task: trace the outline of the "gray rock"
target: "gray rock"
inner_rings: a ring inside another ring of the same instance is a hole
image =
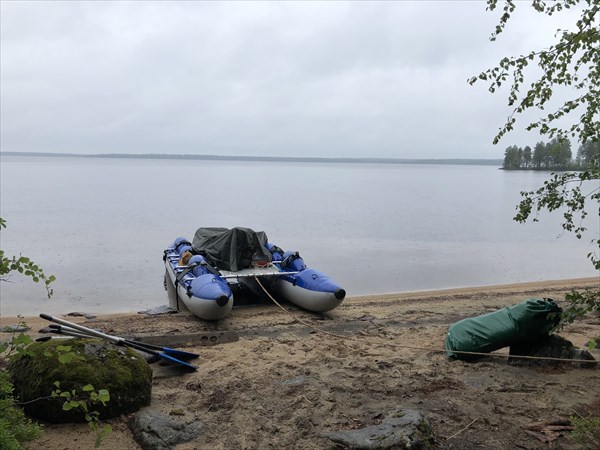
[[[148,364],[152,364],[160,360],[160,356],[146,352],[136,349],[132,348],[133,351],[145,360]]]
[[[576,348],[571,342],[566,339],[556,335],[551,335],[545,340],[529,343],[521,343],[510,347],[510,356],[527,356],[542,357],[559,358],[565,361],[546,360],[540,359],[541,360],[513,357],[509,359],[509,364],[520,366],[559,366],[570,365],[574,367],[585,368],[599,368],[600,366],[588,350]],[[588,360],[591,363],[581,362],[572,362],[568,360]]]
[[[12,325],[4,326],[0,328],[0,332],[9,333],[25,332],[31,329],[30,328],[30,327],[22,325],[23,324],[19,324],[15,325]]]
[[[388,414],[381,424],[355,430],[323,433],[321,435],[340,445],[354,449],[420,449],[433,447],[434,443],[430,420],[418,411],[410,409],[401,408]]]
[[[139,311],[138,314],[154,315],[169,314],[177,313],[178,311],[170,307],[165,305],[161,305],[161,306],[156,307],[143,311]]]
[[[77,312],[70,312],[66,314],[65,315],[65,316],[74,317],[83,317],[90,320],[92,319],[96,319],[97,317],[97,315],[93,313]]]
[[[371,321],[376,319],[376,317],[366,314],[368,315],[364,315],[359,318],[358,319],[358,320],[363,321]]]
[[[166,450],[174,448],[178,444],[190,441],[197,437],[201,432],[203,428],[202,422],[198,421],[187,423],[164,414],[158,411],[146,408],[137,413],[128,424],[136,441],[143,450]]]

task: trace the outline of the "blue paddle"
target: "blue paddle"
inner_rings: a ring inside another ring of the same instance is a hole
[[[100,338],[111,342],[118,345],[134,348],[148,353],[170,362],[180,365],[189,370],[196,371],[197,367],[173,356],[164,351],[156,351],[145,346],[150,344],[143,344],[106,334],[71,322],[42,313],[40,317],[46,320],[60,324],[77,331],[82,332],[87,335]],[[174,350],[177,352],[182,352],[178,350]],[[195,355],[190,353],[189,355]]]

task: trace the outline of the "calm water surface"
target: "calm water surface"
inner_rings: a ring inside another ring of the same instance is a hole
[[[52,300],[46,299],[44,288],[16,275],[0,285],[0,313],[4,315],[70,312],[74,310],[97,313],[135,311],[169,303],[163,285],[162,251],[179,235],[191,239],[198,226],[243,226],[265,231],[272,242],[285,249],[298,250],[308,265],[326,272],[346,288],[350,296],[594,276],[598,274],[585,257],[593,248],[589,243],[593,234],[580,241],[569,235],[560,236],[559,216],[542,216],[539,223],[522,225],[512,221],[520,191],[539,187],[549,174],[529,172],[505,172],[489,166],[340,164],[166,160],[1,157],[1,214],[9,227],[3,230],[1,246],[9,255],[24,253],[57,277]],[[590,215],[589,230],[599,230],[598,217]]]

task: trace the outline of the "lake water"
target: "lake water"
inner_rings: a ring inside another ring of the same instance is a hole
[[[22,252],[56,276],[53,299],[47,300],[43,286],[17,275],[0,284],[1,315],[78,312],[98,313],[136,311],[169,303],[163,285],[162,251],[179,235],[191,240],[197,227],[216,226],[226,227],[243,226],[267,232],[270,241],[287,250],[298,250],[308,266],[324,271],[346,288],[349,296],[597,276],[586,255],[593,250],[591,232],[580,241],[568,234],[562,235],[558,215],[543,215],[539,223],[519,224],[512,220],[521,191],[539,187],[550,174],[524,171],[506,172],[492,166],[348,164],[129,159],[105,159],[1,156],[1,216],[8,222],[1,234],[1,246],[10,256]],[[599,229],[598,217],[590,213],[588,227],[593,232]]]

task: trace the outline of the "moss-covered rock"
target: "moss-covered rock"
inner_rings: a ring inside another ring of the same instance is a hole
[[[24,403],[25,412],[30,416],[53,423],[81,422],[85,420],[85,414],[79,409],[63,411],[64,397],[52,398],[52,393],[56,388],[54,383],[58,381],[62,392],[75,390],[76,398],[86,399],[90,396],[81,389],[90,383],[97,393],[101,388],[109,391],[110,399],[104,407],[101,403],[94,404],[90,410],[99,411],[101,420],[136,411],[151,403],[152,371],[143,357],[128,348],[115,346],[104,341],[92,339],[79,339],[61,340],[55,339],[44,342],[37,342],[29,346],[26,353],[15,357],[10,363],[8,368],[14,385],[14,393],[19,402]]]

